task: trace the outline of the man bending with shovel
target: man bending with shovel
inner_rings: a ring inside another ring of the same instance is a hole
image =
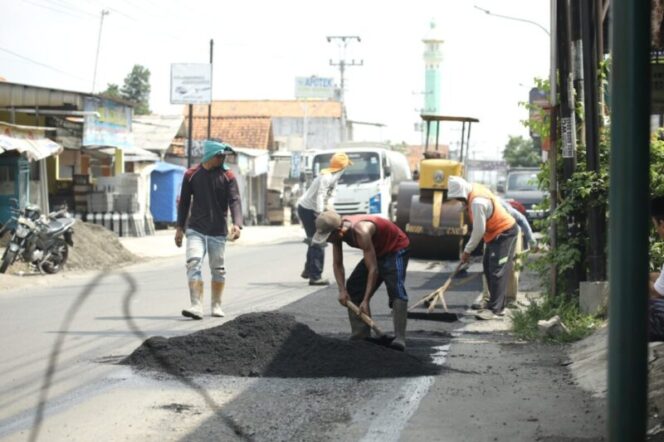
[[[342,217],[334,211],[324,211],[316,219],[316,233],[311,241],[316,244],[332,243],[333,247],[333,270],[339,290],[339,303],[346,307],[349,300],[358,305],[360,312],[370,317],[370,299],[381,284],[385,282],[389,298],[389,305],[392,309],[395,338],[389,346],[400,351],[405,351],[405,334],[407,322],[407,310],[408,298],[405,287],[405,278],[408,261],[408,252],[409,240],[406,235],[400,228],[390,221],[375,215],[354,215]],[[361,249],[364,255],[346,282],[342,248],[343,242],[354,248]],[[362,339],[370,337],[370,327],[356,314],[348,310],[352,334],[351,339]]]

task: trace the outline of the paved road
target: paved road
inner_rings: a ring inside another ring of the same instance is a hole
[[[114,363],[140,345],[146,335],[173,336],[220,324],[222,320],[188,321],[178,316],[188,297],[181,255],[132,266],[117,274],[89,275],[60,280],[57,286],[0,293],[0,348],[4,349],[0,367],[0,437],[4,440],[28,440],[41,399],[45,399],[44,419],[39,428],[39,440],[374,440],[495,440],[533,440],[534,435],[596,435],[596,429],[589,430],[589,420],[569,426],[564,434],[552,430],[567,414],[554,421],[545,419],[546,409],[557,404],[553,395],[531,414],[528,398],[558,390],[580,405],[567,407],[567,413],[583,414],[587,397],[566,382],[562,368],[552,368],[560,351],[549,351],[548,371],[519,371],[536,360],[525,350],[517,368],[510,365],[510,339],[496,343],[485,332],[506,329],[505,323],[478,323],[468,318],[456,323],[419,320],[409,321],[409,351],[430,353],[433,358],[450,366],[439,375],[400,379],[359,380],[344,378],[304,379],[278,379],[219,377],[200,377],[188,386],[174,379],[145,377]],[[229,278],[224,299],[225,321],[250,311],[279,310],[293,314],[320,334],[347,335],[346,313],[336,302],[336,288],[311,288],[299,277],[304,249],[298,238],[277,244],[236,246],[228,248]],[[442,283],[455,263],[434,263],[412,260],[406,285],[412,299],[417,299]],[[462,313],[475,297],[480,286],[476,280],[448,292],[449,308]],[[382,329],[392,330],[384,292],[378,292],[371,306]],[[520,437],[514,437],[519,431],[507,426],[515,414],[489,415],[496,406],[515,411],[522,422],[538,423]],[[552,387],[515,394],[516,378],[529,374],[533,383],[549,383]],[[360,257],[359,253],[346,254],[346,264],[351,267]],[[48,367],[55,368],[46,393],[43,389]],[[493,370],[487,361],[506,359]],[[464,329],[451,341],[449,331]],[[141,334],[131,329],[131,319]],[[439,421],[444,412],[450,421]],[[506,383],[505,372],[513,377]],[[450,365],[452,355],[458,366]],[[491,401],[484,400],[490,390]],[[450,437],[443,436],[446,426]],[[128,289],[135,284],[134,295]]]

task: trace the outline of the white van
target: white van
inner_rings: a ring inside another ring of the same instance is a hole
[[[343,173],[337,185],[334,201],[334,209],[339,213],[344,215],[355,214],[376,214],[394,220],[397,193],[400,182],[412,179],[407,159],[402,153],[383,147],[379,144],[368,144],[360,146],[355,142],[352,148],[343,145],[335,149],[315,152],[312,157],[311,167],[312,177],[317,176],[323,168],[328,167],[331,156],[338,151],[343,151],[348,155],[352,163]]]

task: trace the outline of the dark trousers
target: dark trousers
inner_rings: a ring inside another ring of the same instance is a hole
[[[514,262],[515,245],[518,232],[518,228],[515,223],[513,227],[500,234],[492,241],[486,244],[483,259],[483,269],[487,282],[489,294],[489,300],[486,307],[496,313],[501,313],[505,307],[506,299],[506,295],[509,277],[512,273]]]
[[[316,216],[316,212],[298,205],[298,215],[306,234],[308,247],[307,250],[305,266],[304,270],[311,280],[316,280],[321,278],[324,265],[324,250],[321,246],[313,245],[311,244],[311,240],[316,231],[315,222]]]
[[[378,279],[372,295],[384,281],[385,283],[389,299],[389,306],[392,307],[392,303],[395,298],[408,302],[408,296],[405,287],[405,281],[406,271],[409,259],[409,254],[407,249],[403,249],[393,253],[378,258]],[[363,258],[356,266],[347,281],[346,287],[352,301],[357,304],[361,303],[365,294],[368,277],[368,271]]]
[[[651,342],[660,341],[664,341],[664,299],[660,298],[648,300],[648,340]]]

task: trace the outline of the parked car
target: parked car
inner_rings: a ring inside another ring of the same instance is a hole
[[[540,171],[539,168],[516,168],[508,170],[504,186],[504,198],[508,201],[514,201],[522,205],[525,210],[525,214],[529,222],[533,225],[533,221],[541,219],[545,217],[546,213],[540,206],[545,196],[545,191],[539,188],[537,176]]]

